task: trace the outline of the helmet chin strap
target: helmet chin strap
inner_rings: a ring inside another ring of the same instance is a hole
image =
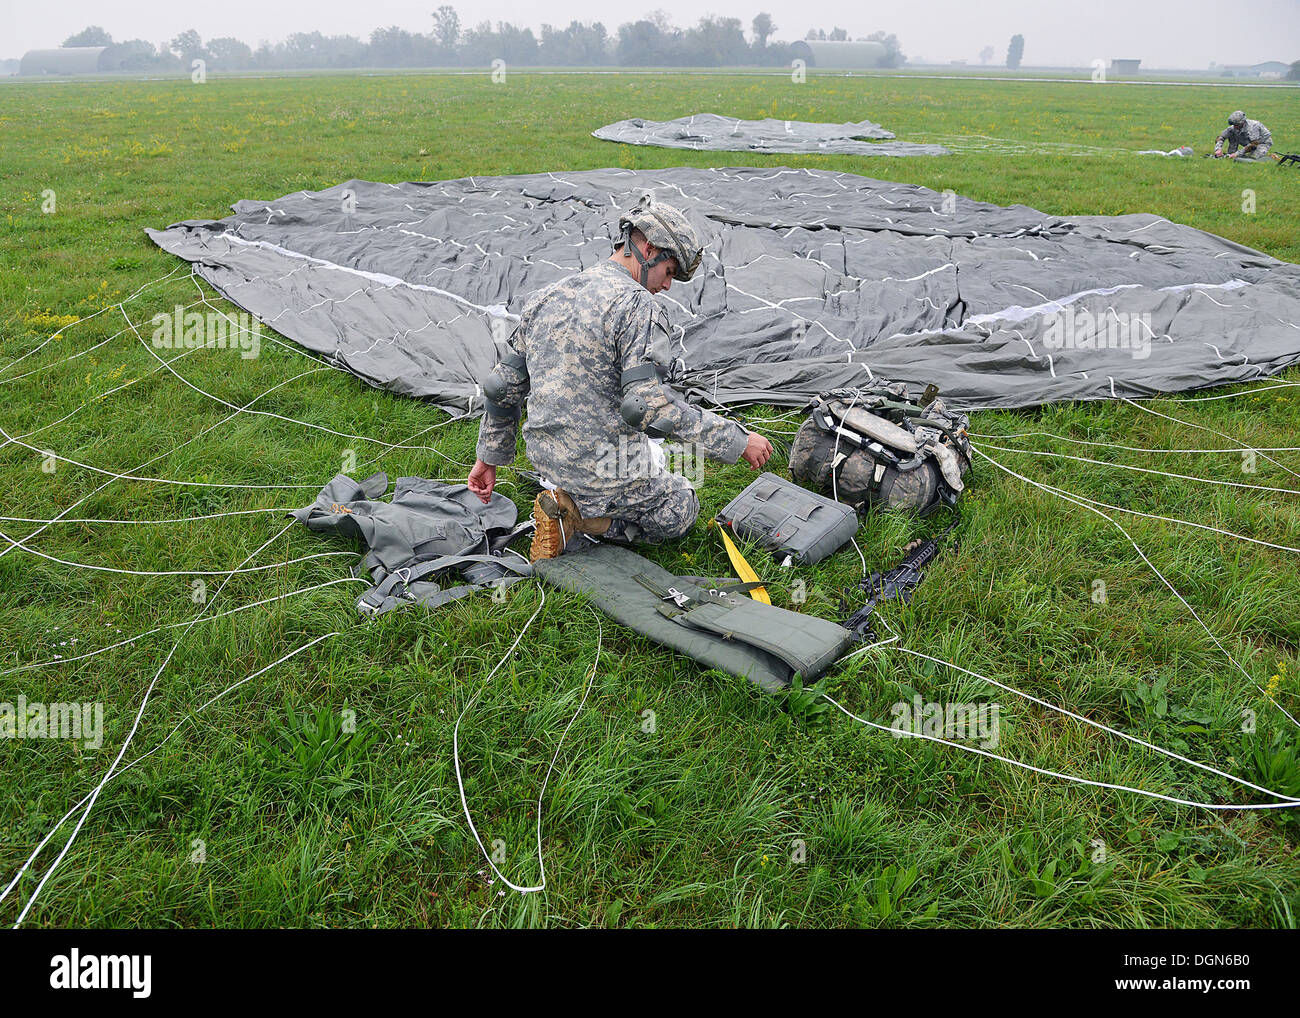
[[[647,259],[640,249],[631,240],[632,225],[628,224],[623,231],[621,242],[625,252],[630,251],[638,261],[640,270],[639,281],[644,288],[648,289],[648,279],[650,270],[673,255],[668,252],[662,250],[652,259]]]

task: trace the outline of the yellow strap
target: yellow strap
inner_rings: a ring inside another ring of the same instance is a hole
[[[745,582],[758,582],[760,579],[728,535],[726,526],[718,524],[714,521],[723,539],[729,559],[739,578]],[[760,586],[749,591],[750,596],[754,599],[770,605],[771,601],[764,587]]]

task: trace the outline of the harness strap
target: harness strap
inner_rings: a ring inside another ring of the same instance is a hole
[[[718,525],[718,529],[722,537],[729,559],[738,576],[747,583],[756,584],[761,584],[760,579],[728,535],[726,527]],[[762,585],[752,586],[749,591],[750,597],[765,604],[771,604],[770,597]]]
[[[391,571],[370,590],[361,595],[357,603],[358,610],[364,615],[381,614],[397,606],[414,600],[432,608],[479,590],[501,583],[508,585],[531,576],[533,572],[530,564],[515,563],[493,555],[467,554],[443,556]],[[501,569],[502,575],[442,591],[435,590],[423,596],[413,595],[412,586],[430,574],[472,563],[490,564]],[[507,572],[518,575],[507,576]]]

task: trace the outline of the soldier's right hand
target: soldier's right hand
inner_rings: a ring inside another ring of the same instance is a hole
[[[768,439],[753,432],[749,432],[746,446],[741,455],[742,459],[750,465],[751,469],[758,470],[762,468],[771,456],[773,451],[772,445]]]
[[[489,503],[496,480],[496,467],[479,460],[477,460],[467,479],[467,488],[484,503]]]

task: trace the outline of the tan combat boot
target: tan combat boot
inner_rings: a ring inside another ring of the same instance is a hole
[[[607,516],[584,519],[572,497],[559,488],[540,492],[535,500],[533,511],[535,526],[530,555],[530,562],[558,557],[575,534],[598,536],[605,534],[613,521]]]

